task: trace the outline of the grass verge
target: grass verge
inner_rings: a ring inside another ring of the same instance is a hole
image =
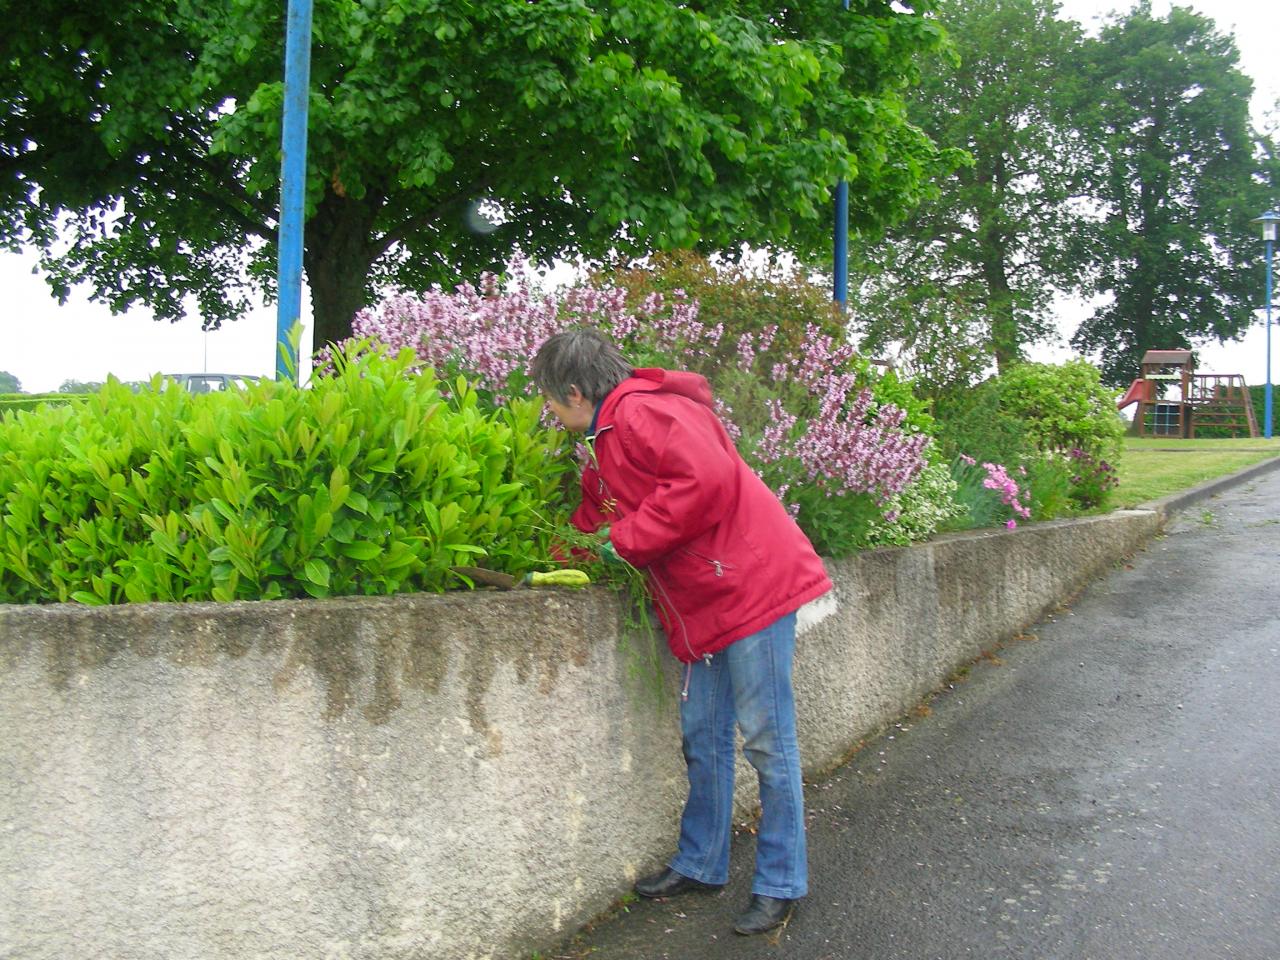
[[[1280,438],[1205,439],[1189,440],[1166,438],[1125,438],[1123,452],[1117,467],[1120,482],[1110,504],[1117,509],[1128,509],[1195,486],[1280,454]]]

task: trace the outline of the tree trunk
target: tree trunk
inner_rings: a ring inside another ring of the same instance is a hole
[[[1011,365],[1021,359],[1020,350],[1023,338],[1015,308],[1015,295],[1011,288],[1007,266],[1009,258],[1008,243],[1000,211],[1003,203],[993,200],[976,210],[979,265],[986,293],[987,307],[991,322],[990,348],[1000,374],[1006,373]],[[978,179],[992,192],[992,197],[1004,197],[1008,187],[1008,174],[1005,155],[997,150]]]
[[[304,263],[311,294],[315,349],[350,338],[354,314],[370,302],[368,279],[370,268],[378,254],[373,235],[373,225],[379,204],[367,200],[357,201],[328,192],[306,227],[307,235]]]
[[[1015,297],[1011,288],[1005,267],[1003,247],[994,240],[989,240],[985,246],[982,270],[987,293],[987,306],[991,319],[991,349],[1000,374],[1006,373],[1011,365],[1021,359],[1022,337],[1015,308]]]

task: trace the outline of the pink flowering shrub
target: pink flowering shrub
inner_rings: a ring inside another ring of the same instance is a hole
[[[353,320],[353,338],[367,340],[393,354],[406,347],[416,351],[420,368],[431,367],[444,374],[462,373],[493,402],[502,403],[509,395],[527,393],[527,364],[540,343],[565,325],[556,302],[535,295],[527,279],[510,290],[500,290],[496,276],[485,274],[479,287],[460,285],[450,294],[436,287],[422,295],[390,297],[377,308],[362,309]],[[330,354],[327,348],[318,354],[318,371],[324,373],[329,368]]]
[[[1031,519],[1031,514],[1029,507],[1025,505],[1020,498],[1024,496],[1017,483],[1008,474],[1003,466],[990,463],[983,463],[983,467],[987,472],[987,477],[983,482],[984,487],[997,493],[1001,502],[1015,514],[1025,519]],[[1011,518],[1005,522],[1009,529],[1016,527],[1016,520]]]
[[[897,406],[877,402],[873,386],[865,384],[856,369],[853,348],[809,326],[804,353],[772,363],[768,380],[777,386],[778,396],[768,401],[766,422],[756,439],[740,444],[744,457],[779,494],[819,550],[832,555],[844,552],[847,544],[866,545],[870,530],[877,522],[894,519],[889,501],[915,480],[925,466],[930,437],[906,427],[906,413]],[[739,349],[744,361],[767,354],[771,330],[742,338]]]
[[[495,404],[532,391],[526,367],[539,346],[549,335],[570,326],[597,326],[609,333],[634,365],[698,370],[709,376],[718,398],[718,411],[747,462],[768,482],[822,553],[846,554],[868,543],[872,527],[896,521],[903,504],[919,500],[898,498],[925,468],[930,435],[910,425],[902,408],[877,399],[876,386],[849,346],[810,324],[803,353],[788,356],[775,346],[776,326],[738,335],[736,343],[722,345],[723,326],[700,317],[698,304],[679,290],[651,294],[629,305],[623,290],[601,285],[578,286],[556,297],[537,294],[527,274],[517,273],[515,282],[502,287],[495,276],[485,275],[478,287],[462,285],[449,294],[437,288],[418,296],[394,297],[354,318],[353,333],[384,349],[413,348],[423,366],[435,367],[445,378],[460,373]],[[933,524],[898,524],[927,537]]]
[[[985,527],[1001,523],[1008,529],[1016,528],[1018,518],[1028,520],[1032,519],[1031,504],[1031,491],[1026,480],[1027,470],[1019,466],[1016,471],[1022,479],[1021,484],[1011,476],[1004,465],[986,462],[979,467],[975,459],[961,453],[952,467],[952,472],[957,481],[957,500],[967,508],[968,527]]]

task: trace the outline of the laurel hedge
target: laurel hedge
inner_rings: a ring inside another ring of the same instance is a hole
[[[43,405],[58,405],[70,403],[85,398],[84,394],[46,393],[44,394],[0,394],[0,419],[8,415],[18,412],[36,409]]]
[[[351,352],[339,358],[335,375],[315,379],[307,390],[269,380],[238,391],[196,395],[158,380],[138,391],[116,381],[74,404],[43,405],[0,421],[0,603],[78,602],[86,603],[258,599],[436,591],[461,584],[450,567],[479,562],[517,575],[549,557],[551,528],[563,518],[547,516],[569,463],[563,434],[543,426],[537,401],[521,400],[484,412],[465,379],[441,383],[433,373],[411,374],[412,352],[391,357]]]

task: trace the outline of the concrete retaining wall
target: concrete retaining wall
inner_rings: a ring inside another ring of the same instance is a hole
[[[299,602],[157,605],[108,608],[0,606],[0,957],[28,960],[244,960],[521,958],[560,939],[601,910],[670,853],[685,789],[677,723],[678,671],[670,660],[664,709],[629,672],[618,603],[609,591],[590,589]],[[801,748],[810,775],[836,765],[862,738],[901,715],[961,665],[1035,621],[1156,532],[1159,513],[1135,511],[998,532],[969,533],[829,564],[837,590],[801,611],[796,676]],[[738,802],[751,805],[755,786],[742,776]]]

